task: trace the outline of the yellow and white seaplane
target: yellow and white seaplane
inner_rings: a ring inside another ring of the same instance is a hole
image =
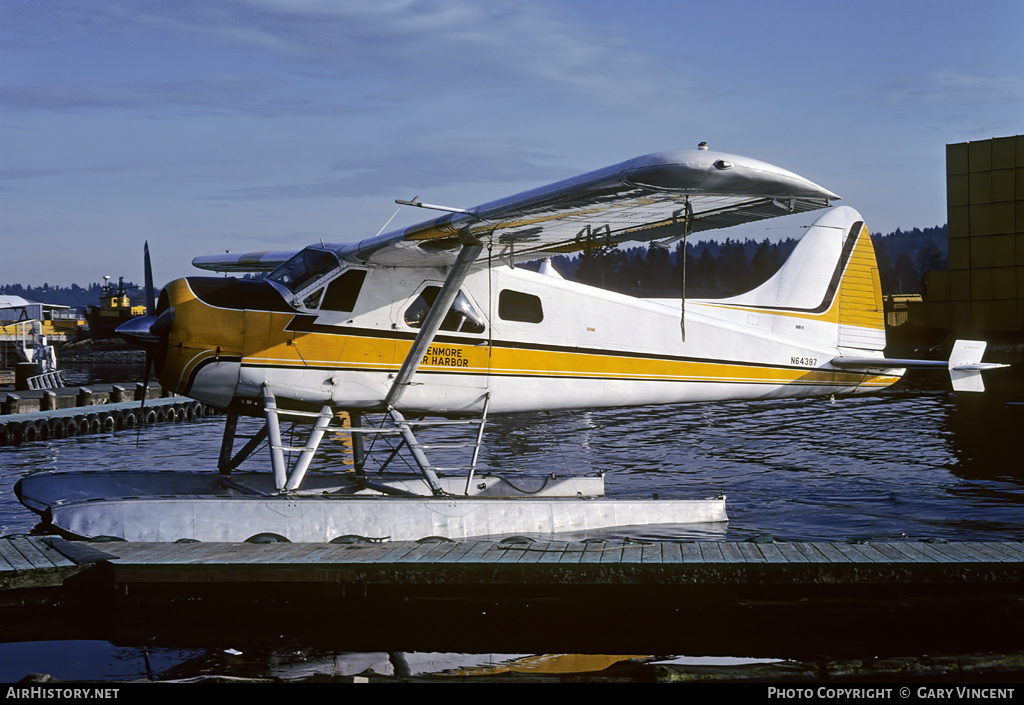
[[[194,266],[216,272],[267,272],[263,280],[189,276],[167,284],[150,314],[120,326],[117,333],[147,349],[163,387],[227,410],[219,473],[48,473],[23,478],[18,495],[61,531],[80,536],[113,535],[132,540],[237,541],[272,533],[294,541],[328,541],[344,535],[399,539],[567,532],[637,525],[726,522],[725,499],[614,499],[603,496],[603,477],[495,477],[475,469],[484,423],[489,414],[729,400],[854,394],[878,391],[896,382],[908,367],[948,366],[956,389],[982,390],[984,343],[958,341],[949,363],[887,359],[880,283],[871,239],[861,216],[850,207],[832,207],[839,196],[796,174],[757,160],[708,150],[703,144],[698,150],[652,154],[466,210],[433,205],[414,199],[397,203],[442,212],[436,219],[350,244],[313,244],[301,250],[197,257]],[[694,233],[825,208],[782,267],[767,281],[742,295],[713,300],[636,298],[565,280],[547,265],[534,272],[517,264],[634,241],[668,246]],[[434,425],[469,422],[479,424],[471,459],[457,475],[435,465],[417,435]],[[354,467],[345,472],[310,473],[310,463],[325,435],[340,429],[353,438]],[[414,473],[395,473],[369,461],[363,438],[394,436],[393,448],[411,454]],[[263,442],[269,445],[271,473],[231,473]],[[238,416],[262,418],[261,429],[236,453],[234,447]],[[309,430],[304,445],[285,445],[281,422],[291,420]]]

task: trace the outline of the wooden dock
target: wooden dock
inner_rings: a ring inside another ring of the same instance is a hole
[[[146,399],[145,404],[135,400],[110,403],[99,403],[89,402],[76,406],[39,410],[27,411],[21,410],[0,414],[0,446],[93,433],[107,432],[129,428],[139,425],[188,420],[219,412],[212,407],[188,397],[174,396]],[[12,394],[5,403],[10,408]]]
[[[813,656],[903,655],[916,649],[949,653],[1019,650],[1024,616],[1024,544],[1017,542],[792,542],[533,542],[529,541],[323,544],[85,543],[50,537],[0,539],[0,608],[31,604],[17,595],[43,594],[48,605],[68,608],[62,624],[76,623],[78,631],[124,640],[160,635],[178,644],[196,639],[196,625],[205,621],[253,639],[288,633],[308,640],[344,638],[350,650],[656,653],[693,653],[801,658]]]

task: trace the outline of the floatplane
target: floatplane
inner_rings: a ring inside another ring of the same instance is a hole
[[[603,475],[498,478],[475,468],[488,415],[725,400],[851,395],[878,391],[896,382],[907,368],[939,365],[949,369],[955,390],[983,389],[984,343],[957,341],[949,362],[887,359],[880,279],[871,240],[860,213],[835,203],[839,196],[794,173],[754,159],[711,151],[702,144],[698,150],[652,154],[466,210],[412,200],[395,202],[441,213],[429,221],[348,244],[315,243],[301,250],[198,256],[195,267],[221,273],[264,272],[262,279],[194,275],[169,282],[148,314],[121,325],[118,334],[146,349],[162,386],[227,411],[218,473],[39,473],[19,482],[19,497],[60,531],[82,537],[110,535],[132,540],[240,541],[267,534],[295,541],[328,541],[350,535],[398,540],[570,532],[628,526],[727,521],[725,498],[639,499],[604,497]],[[634,241],[669,247],[695,233],[826,208],[779,270],[764,283],[741,295],[712,300],[636,298],[565,280],[549,264],[549,258]],[[431,429],[459,423],[477,424],[469,462],[458,472],[437,466],[421,437]],[[325,437],[340,432],[351,437],[353,466],[345,472],[309,472],[310,464]],[[237,473],[238,465],[263,444],[269,445],[270,473]],[[238,417],[261,419],[260,430],[235,451]],[[368,438],[393,437],[385,462],[371,463]],[[305,443],[288,446],[282,430],[288,421],[303,429]],[[388,470],[391,456],[400,451],[411,457],[410,473]],[[146,246],[147,292],[153,290]],[[541,260],[539,272],[518,265]]]

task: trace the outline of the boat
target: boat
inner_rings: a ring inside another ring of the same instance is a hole
[[[90,335],[93,339],[116,338],[116,329],[133,318],[144,316],[147,311],[146,307],[141,305],[132,305],[128,291],[138,287],[125,285],[121,276],[116,287],[110,284],[110,277],[104,275],[104,283],[98,305],[88,305],[85,315]]]

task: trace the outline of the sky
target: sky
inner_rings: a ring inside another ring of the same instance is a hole
[[[376,235],[398,210],[388,229],[427,220],[431,213],[394,205],[397,197],[465,208],[653,152],[694,148],[704,140],[714,149],[770,162],[825,186],[862,213],[872,233],[945,224],[945,144],[1024,134],[1024,3],[1017,0],[782,0],[764,1],[458,0],[202,0],[0,0],[0,283],[85,285],[109,276],[141,281],[143,242],[149,241],[156,283],[200,272],[189,264],[196,255],[298,248],[315,241],[348,242]],[[799,236],[785,221],[768,221],[734,237]]]

